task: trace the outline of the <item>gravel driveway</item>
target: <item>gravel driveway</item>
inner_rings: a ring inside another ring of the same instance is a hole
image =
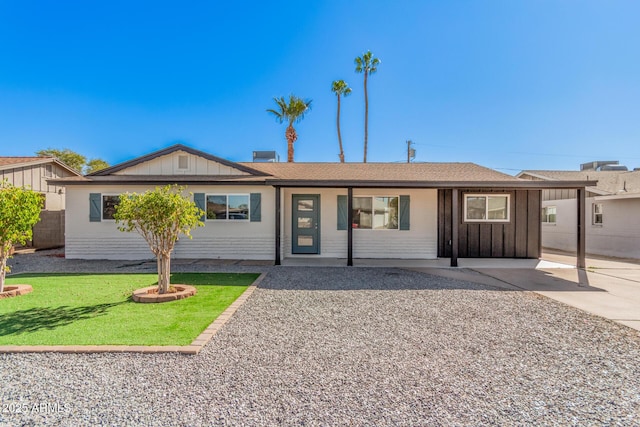
[[[411,271],[379,268],[315,268],[272,267],[259,288],[198,356],[123,354],[0,354],[1,402],[0,425],[15,425],[257,425],[640,425],[640,335],[635,331],[531,293],[502,290]],[[28,413],[10,413],[20,407]]]

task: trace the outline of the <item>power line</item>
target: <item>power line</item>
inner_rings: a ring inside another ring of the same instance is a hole
[[[571,154],[546,153],[534,152],[523,152],[505,151],[501,151],[502,154],[531,155],[540,156],[565,157],[574,158],[593,158],[602,157],[602,154],[583,154],[579,155]],[[416,145],[451,149],[456,148],[449,145],[428,144],[420,143],[412,143]],[[629,157],[626,155],[610,154],[606,154],[607,157],[616,157],[623,158],[631,160],[636,160],[640,159],[640,157]],[[479,151],[486,152],[487,150],[476,149],[470,148],[465,148],[466,151]]]

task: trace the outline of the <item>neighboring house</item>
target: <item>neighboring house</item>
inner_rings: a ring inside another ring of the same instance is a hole
[[[150,255],[147,245],[136,233],[119,233],[113,218],[114,208],[123,192],[140,192],[162,185],[175,183],[187,186],[196,204],[206,212],[205,226],[192,231],[193,239],[180,239],[175,248],[175,258],[202,258],[272,260],[279,265],[282,258],[299,257],[345,258],[350,266],[354,258],[432,259],[441,257],[450,258],[453,266],[459,257],[539,258],[540,254],[540,195],[543,188],[582,188],[595,182],[530,182],[470,163],[236,163],[181,145],[174,146],[82,177],[56,179],[56,184],[65,185],[67,209],[66,257],[71,258],[100,259],[148,259]]]
[[[42,195],[43,201],[43,209],[41,213],[41,220],[34,227],[32,246],[39,248],[55,247],[64,245],[64,219],[65,205],[64,186],[48,182],[48,180],[76,176],[80,176],[80,174],[54,157],[0,157],[0,180],[6,180],[14,186],[27,186]]]
[[[591,254],[640,259],[640,170],[627,171],[625,167],[612,166],[608,164],[618,162],[595,162],[582,165],[581,171],[559,171],[525,170],[516,175],[521,178],[540,181],[597,180],[597,185],[586,187],[586,252]],[[547,248],[571,251],[576,251],[576,191],[567,189],[549,189],[542,192],[542,246]]]

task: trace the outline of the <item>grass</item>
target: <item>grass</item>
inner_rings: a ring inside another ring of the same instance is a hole
[[[171,283],[193,284],[197,289],[197,295],[186,299],[159,304],[141,304],[132,301],[131,294],[136,289],[157,284],[157,274],[23,274],[9,277],[6,284],[30,284],[34,288],[32,293],[14,298],[0,299],[0,345],[188,345],[216,318],[257,278],[257,274],[193,273],[171,275]]]

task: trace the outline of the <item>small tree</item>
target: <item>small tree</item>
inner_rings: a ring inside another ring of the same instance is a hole
[[[28,188],[24,188],[13,186],[5,180],[0,185],[0,293],[4,290],[6,272],[11,271],[7,265],[7,261],[11,256],[11,250],[14,244],[24,244],[32,238],[33,227],[40,219],[40,213],[42,206],[42,199],[40,194]]]
[[[99,171],[100,170],[105,169],[110,166],[107,162],[101,159],[96,158],[88,161],[85,167],[84,173],[88,174]]]
[[[126,193],[121,196],[114,216],[119,230],[125,232],[137,231],[146,241],[157,260],[158,282],[158,294],[168,293],[170,282],[170,256],[176,242],[182,233],[191,239],[190,229],[204,225],[200,218],[205,214],[191,201],[189,196],[182,195],[185,188],[174,185],[168,185],[164,187],[158,187],[153,191],[149,190],[141,194],[133,193]]]
[[[101,159],[97,158],[87,160],[87,158],[83,155],[66,148],[61,150],[59,149],[48,148],[36,152],[36,155],[40,157],[55,157],[57,158],[68,166],[79,172],[87,174],[103,169],[109,166],[108,163]]]

